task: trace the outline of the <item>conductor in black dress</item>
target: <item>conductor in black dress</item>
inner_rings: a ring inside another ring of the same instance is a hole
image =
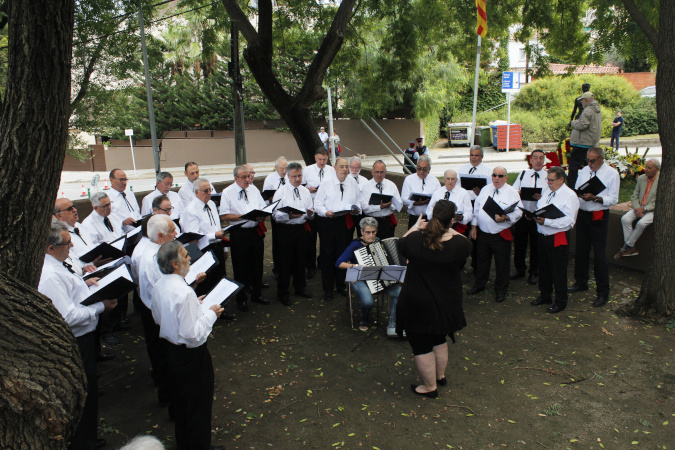
[[[461,273],[466,260],[471,253],[472,244],[466,237],[451,228],[456,211],[454,203],[446,200],[439,200],[433,210],[433,217],[428,223],[420,217],[417,223],[399,240],[399,253],[409,261],[405,282],[401,291],[396,312],[396,330],[400,337],[406,333],[413,351],[415,363],[424,384],[420,385],[411,384],[411,388],[415,394],[433,398],[438,396],[437,385],[447,386],[445,375],[448,357],[447,335],[455,342],[454,333],[467,326],[462,304],[462,282]]]

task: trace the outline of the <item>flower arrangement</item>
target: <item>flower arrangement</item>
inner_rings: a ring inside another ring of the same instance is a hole
[[[625,157],[613,148],[606,146],[601,146],[605,153],[605,161],[611,166],[617,169],[622,179],[627,179],[628,185],[635,179],[645,171],[645,165],[649,149],[648,147],[642,155],[639,154],[639,150],[637,147],[634,153],[630,153],[627,149]]]

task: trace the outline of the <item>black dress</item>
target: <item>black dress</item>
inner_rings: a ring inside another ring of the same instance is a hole
[[[471,254],[472,244],[467,238],[461,235],[456,235],[444,242],[442,250],[432,250],[424,246],[424,239],[421,231],[416,231],[399,240],[399,253],[409,260],[405,281],[399,297],[396,315],[397,333],[401,336],[403,331],[410,333],[442,336],[449,335],[454,343],[454,333],[467,325],[462,304],[462,279],[461,274],[467,257]]]

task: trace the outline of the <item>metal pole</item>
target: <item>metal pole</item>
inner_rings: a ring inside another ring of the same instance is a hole
[[[332,166],[335,167],[335,152],[334,148],[335,148],[333,128],[332,104],[331,99],[331,89],[327,88],[328,103],[329,121],[329,138],[331,158]]]
[[[159,150],[157,144],[157,136],[155,124],[155,119],[153,101],[152,90],[150,82],[147,51],[143,19],[142,4],[139,7],[139,15],[140,31],[145,78],[145,82],[147,94],[148,109],[154,160],[154,165],[156,174],[160,173],[160,165]],[[135,160],[134,163],[134,170],[136,170],[135,165]],[[132,156],[133,154],[133,145],[132,147]]]
[[[236,165],[247,164],[244,130],[245,130],[242,93],[243,89],[240,70],[239,59],[239,35],[237,25],[233,22],[231,26],[231,58],[230,75],[232,79],[233,88],[234,110],[234,128],[235,150],[235,161]]]
[[[129,136],[131,152],[132,160],[133,164],[133,168],[134,172],[136,172],[136,168],[134,151],[133,147],[132,136]]]
[[[470,148],[474,143],[475,134],[476,126],[476,121],[477,99],[479,79],[479,70],[481,47],[481,37],[482,36],[478,35],[477,46],[476,60],[475,71],[474,94],[473,104],[472,125],[471,135],[469,143]]]
[[[412,165],[414,166],[415,164],[405,153],[405,152],[401,150],[395,142],[384,130],[373,118],[370,118],[370,121],[386,136],[393,145],[395,149],[402,153],[403,157]]]
[[[510,132],[510,123],[511,101],[511,92],[508,92],[507,95],[508,108],[507,111],[507,131],[506,146],[506,150],[507,154],[509,152]]]
[[[411,174],[409,170],[397,157],[387,146],[379,137],[367,124],[363,119],[359,119],[362,124],[387,150],[394,158],[397,162],[397,163],[403,167],[404,172]],[[415,164],[413,162],[408,159],[411,163],[411,164]]]

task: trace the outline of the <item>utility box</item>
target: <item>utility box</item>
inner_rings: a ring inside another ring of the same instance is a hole
[[[449,147],[460,145],[465,145],[470,146],[470,140],[472,132],[472,123],[448,123],[448,141]]]
[[[492,123],[491,126],[493,133],[493,146],[499,151],[506,151],[507,132],[507,128],[511,129],[508,130],[509,134],[509,150],[522,148],[522,124],[510,124],[510,127],[506,124],[498,124]]]
[[[492,146],[492,130],[490,126],[481,126],[476,128],[476,136],[474,142],[475,144],[479,145],[483,148],[487,147]]]

